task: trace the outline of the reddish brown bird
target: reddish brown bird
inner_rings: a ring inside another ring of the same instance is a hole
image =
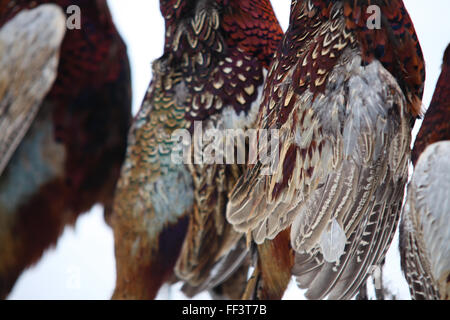
[[[244,129],[252,126],[257,114],[264,76],[264,68],[268,67],[282,32],[268,0],[194,0],[159,1],[166,26],[164,55],[153,63],[153,79],[144,102],[132,128],[126,160],[117,192],[113,217],[116,250],[117,278],[114,298],[153,299],[163,283],[174,278],[174,266],[178,277],[186,283],[184,290],[189,296],[214,287],[224,281],[244,262],[243,270],[228,281],[244,284],[238,290],[228,283],[217,291],[222,296],[239,297],[246,280],[245,261],[247,254],[245,242],[225,220],[225,207],[229,192],[242,171],[242,166],[205,162],[193,164],[175,163],[171,157],[178,146],[170,137],[179,129],[186,129],[185,133],[193,133],[196,121],[205,129]],[[214,142],[206,139],[198,155],[213,147]]]
[[[261,174],[269,165],[262,160],[249,167],[232,192],[227,211],[227,219],[238,231],[247,233],[258,246],[258,265],[248,287],[247,298],[280,298],[293,273],[301,288],[307,288],[306,297],[310,299],[351,299],[364,281],[372,267],[380,262],[388,249],[398,222],[406,182],[410,155],[411,125],[420,112],[424,78],[424,61],[414,28],[402,0],[293,0],[291,8],[290,25],[273,60],[264,91],[258,128],[276,130],[280,138],[271,150],[265,143],[261,143],[261,152],[272,151],[272,156],[280,156],[271,174]]]
[[[412,298],[417,300],[450,299],[450,229],[448,225],[450,217],[450,44],[445,51],[441,74],[436,87],[434,95],[418,135],[412,152],[415,168],[413,176],[408,188],[408,194],[406,203],[404,207],[400,230],[400,248],[402,268],[409,284]]]
[[[0,297],[4,299],[24,269],[39,260],[44,250],[56,242],[66,224],[74,223],[79,214],[88,210],[96,203],[102,203],[108,211],[111,206],[115,186],[125,154],[127,133],[131,119],[131,99],[130,74],[126,48],[113,23],[106,1],[98,0],[22,1],[0,1],[0,159]],[[81,13],[78,27],[76,13]]]

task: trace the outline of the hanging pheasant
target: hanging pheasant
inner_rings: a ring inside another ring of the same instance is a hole
[[[300,288],[307,288],[306,297],[310,299],[351,299],[376,264],[384,257],[396,228],[408,174],[408,163],[410,155],[411,126],[420,111],[424,77],[424,66],[421,50],[411,21],[401,0],[292,0],[290,26],[273,60],[264,90],[258,128],[278,130],[279,140],[274,148],[263,143],[258,147],[263,155],[268,151],[280,156],[270,175],[261,175],[268,163],[260,161],[248,168],[245,176],[238,181],[228,203],[227,218],[238,231],[247,233],[257,245],[258,261],[254,275],[249,282],[246,298],[280,298],[290,279],[290,273],[295,274]]]
[[[130,77],[126,48],[113,23],[106,1],[71,0],[49,1],[0,1],[0,298],[5,298],[23,270],[37,261],[49,246],[55,244],[67,223],[74,223],[79,214],[88,210],[96,203],[102,203],[109,212],[112,203],[113,193],[126,150],[126,140],[131,114],[131,100]],[[81,12],[79,30],[76,21],[72,25],[65,14],[68,7],[73,6],[69,12],[75,13],[73,5],[77,5]]]
[[[410,287],[412,299],[450,299],[450,231],[448,224],[450,217],[450,44],[446,49],[441,75],[438,81],[434,96],[427,112],[412,153],[415,168],[412,180],[408,186],[408,192],[407,201],[404,207],[400,230],[400,248],[402,267]]]
[[[166,23],[164,55],[153,63],[153,79],[130,134],[128,152],[116,196],[113,218],[116,250],[117,278],[114,298],[153,299],[163,283],[174,279],[174,267],[178,278],[186,282],[184,289],[188,296],[215,287],[224,282],[237,268],[241,268],[240,274],[246,275],[245,267],[247,256],[245,241],[225,220],[226,196],[243,170],[237,165],[196,163],[192,165],[174,162],[172,156],[179,146],[170,138],[179,128],[193,134],[197,123],[206,129],[244,129],[251,126],[255,119],[259,105],[258,101],[264,78],[264,70],[269,64],[282,32],[268,0],[213,0],[172,0],[160,1],[161,11]],[[228,283],[214,293],[239,298],[239,290],[233,290],[233,285]],[[235,283],[245,283],[245,279],[236,274],[227,280]],[[213,141],[204,143],[196,157],[212,147]],[[231,271],[225,274],[220,271],[226,269]]]

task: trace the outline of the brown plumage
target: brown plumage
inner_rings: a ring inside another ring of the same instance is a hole
[[[422,154],[426,147],[438,141],[450,139],[450,58],[450,47],[446,48],[444,55],[441,74],[438,80],[432,100],[426,112],[425,119],[417,136],[412,153],[412,160],[414,165],[415,165],[420,155]]]
[[[242,283],[242,278],[232,275],[235,270],[243,274],[247,263],[247,251],[244,240],[225,220],[225,208],[230,190],[243,171],[242,166],[203,163],[175,164],[170,157],[177,147],[171,138],[178,128],[194,134],[196,120],[206,129],[246,128],[252,125],[257,111],[260,88],[264,79],[263,69],[268,66],[282,33],[269,2],[252,0],[240,1],[231,0],[197,1],[172,0],[159,2],[166,25],[164,55],[154,63],[153,79],[144,102],[131,132],[127,157],[115,201],[113,223],[116,241],[117,281],[114,298],[153,299],[163,283],[174,279],[174,267],[176,276],[185,282],[184,292],[190,295],[215,287],[231,276],[229,282],[214,290],[215,295],[232,293],[235,298],[240,289],[230,290],[229,285]],[[205,142],[201,151],[211,148],[212,143]]]
[[[55,243],[66,225],[75,222],[77,217],[97,203],[104,204],[107,214],[111,205],[115,186],[124,157],[126,145],[126,138],[131,118],[131,98],[130,75],[126,48],[115,27],[105,0],[92,1],[83,0],[34,1],[17,0],[13,1],[0,1],[0,22],[1,32],[29,9],[38,10],[29,12],[40,12],[30,24],[17,24],[14,31],[8,30],[11,45],[0,46],[1,53],[0,106],[0,254],[0,297],[6,297],[20,274],[24,269],[39,260],[44,250]],[[67,29],[65,11],[69,5],[78,5],[82,11],[81,29]],[[60,17],[56,20],[50,16],[48,8],[54,8]],[[15,72],[3,72],[10,70],[12,65]]]
[[[260,174],[268,165],[260,162],[249,167],[232,192],[227,211],[227,218],[238,231],[245,232],[259,245],[276,238],[283,231],[290,227],[290,250],[295,251],[295,262],[292,272],[296,277],[300,287],[308,289],[306,296],[311,299],[351,299],[368,275],[372,267],[382,260],[388,248],[397,225],[407,176],[410,152],[411,124],[419,113],[423,88],[424,72],[422,55],[412,23],[402,1],[326,0],[292,0],[290,25],[274,58],[265,86],[258,126],[262,129],[277,129],[279,133],[278,147],[274,151],[280,156],[272,175]],[[381,9],[381,29],[368,29],[368,7],[372,3]],[[263,142],[261,153],[267,148]]]
[[[441,74],[437,84],[433,98],[427,112],[413,149],[414,174],[408,188],[408,194],[406,203],[404,207],[400,230],[400,248],[402,268],[409,285],[412,298],[418,300],[450,299],[450,233],[448,225],[450,214],[450,96],[450,44],[445,51]]]

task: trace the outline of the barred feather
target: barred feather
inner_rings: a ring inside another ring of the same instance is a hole
[[[402,261],[402,268],[410,287],[412,299],[449,299],[450,295],[449,277],[450,273],[450,232],[447,224],[449,219],[450,207],[450,161],[450,118],[450,103],[448,99],[450,75],[450,45],[444,55],[444,61],[441,75],[438,81],[434,96],[426,115],[413,150],[415,168],[413,177],[408,187],[408,197],[404,207],[400,231],[400,249]]]
[[[73,224],[79,215],[98,203],[105,207],[105,218],[109,216],[114,191],[125,153],[127,133],[131,118],[131,96],[130,71],[125,45],[115,27],[106,0],[9,0],[0,0],[0,65],[0,190],[0,297],[6,296],[23,270],[39,260],[45,250],[56,242],[67,224]],[[66,29],[67,7],[77,5],[82,11],[81,28]]]

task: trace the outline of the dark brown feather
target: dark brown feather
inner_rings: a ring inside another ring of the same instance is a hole
[[[0,26],[13,17],[22,9],[31,8],[43,3],[56,3],[66,12],[67,6],[75,4],[80,6],[83,16],[81,30],[67,30],[60,52],[60,60],[57,77],[53,86],[42,102],[35,120],[9,162],[0,179],[1,194],[0,215],[2,222],[0,229],[0,296],[5,298],[23,269],[38,261],[45,250],[55,243],[67,224],[73,224],[81,213],[88,211],[96,202],[110,208],[116,183],[125,154],[127,132],[131,118],[131,95],[130,72],[125,46],[113,23],[106,1],[101,0],[93,1],[82,0],[74,1],[0,1]]]

